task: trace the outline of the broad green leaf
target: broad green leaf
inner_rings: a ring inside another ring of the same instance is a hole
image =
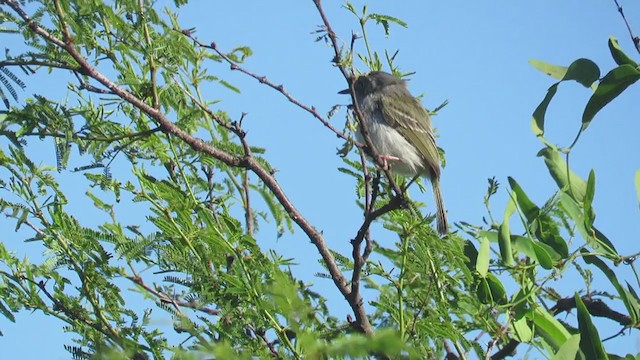
[[[556,354],[550,360],[575,360],[579,349],[580,340],[581,338],[580,334],[575,334],[570,337],[558,350]]]
[[[545,309],[540,306],[538,306],[527,314],[528,318],[533,321],[536,326],[534,331],[546,340],[545,341],[555,349],[558,349],[572,336],[563,325]]]
[[[604,250],[607,255],[615,257],[618,257],[619,255],[616,249],[611,241],[601,232],[594,226],[592,228],[596,240],[599,246],[593,248],[599,250]]]
[[[568,68],[566,73],[563,78],[563,80],[574,80],[579,83],[586,87],[591,87],[594,82],[600,78],[600,69],[592,60],[581,58],[574,61]]]
[[[534,135],[538,136],[542,136],[544,133],[545,115],[550,102],[556,94],[559,83],[555,83],[549,88],[545,97],[542,101],[537,107],[533,113],[532,117],[531,126]]]
[[[635,355],[635,356],[631,354],[627,354],[624,358],[620,357],[616,357],[622,360],[640,360],[640,353],[639,353]],[[609,354],[608,353],[609,358],[613,360],[616,359],[615,355]]]
[[[595,173],[592,168],[589,174],[585,196],[583,203],[584,215],[585,220],[584,223],[587,231],[590,231],[595,220],[595,212],[593,211],[592,204],[595,194]]]
[[[560,229],[557,223],[548,215],[544,214],[536,223],[537,227],[535,230],[535,236],[540,241],[540,245],[545,246],[550,256],[555,260],[562,259],[566,259],[569,255],[568,244],[560,233]]]
[[[545,244],[549,247],[547,251],[550,256],[555,259],[564,258],[568,257],[568,247],[565,241],[560,234],[558,226],[552,218],[547,214],[540,212],[540,208],[532,202],[521,187],[513,178],[509,177],[508,180],[512,189],[515,194],[515,198],[527,221],[527,225],[530,232],[534,234],[537,239],[541,241],[541,244]]]
[[[535,241],[533,241],[532,244],[534,250],[536,254],[538,261],[543,268],[548,270],[553,268],[553,261],[547,250],[542,246],[542,244]]]
[[[490,240],[490,242],[494,243],[498,242],[498,232],[493,230],[483,230],[478,232],[478,238],[486,237],[486,238]]]
[[[507,266],[513,266],[514,262],[512,248],[511,243],[510,224],[510,218],[515,211],[516,206],[512,196],[508,202],[504,214],[504,218],[502,223],[499,227],[498,236],[498,240],[501,256],[503,263]]]
[[[621,49],[619,45],[618,41],[615,37],[611,36],[608,41],[608,45],[612,56],[617,65],[630,65],[636,67],[638,64]]]
[[[515,198],[519,206],[526,218],[529,233],[534,235],[539,241],[534,248],[531,240],[524,242],[520,241],[517,245],[527,245],[523,249],[524,251],[535,252],[535,256],[527,255],[538,260],[546,266],[550,266],[546,258],[548,257],[553,260],[557,260],[568,256],[568,246],[560,234],[558,226],[552,218],[547,214],[541,213],[539,208],[531,201],[521,187],[516,183],[514,179],[508,178],[513,191],[512,198]],[[543,258],[537,258],[540,254]],[[539,249],[541,247],[545,248],[543,250]]]
[[[510,238],[512,245],[516,251],[522,253],[528,257],[537,260],[537,259],[532,243],[533,242],[530,238],[523,236],[511,234]],[[500,241],[499,236],[499,232],[495,231],[480,231],[479,235],[485,237],[493,243]],[[473,263],[475,268],[475,261],[474,263]],[[477,257],[477,250],[476,255]]]
[[[575,61],[567,67],[551,64],[538,60],[530,60],[529,63],[537,69],[552,77],[562,81],[569,80],[574,80],[586,87],[590,87],[600,76],[600,71],[597,65],[592,60],[581,58]]]
[[[518,205],[524,214],[526,218],[528,223],[533,222],[539,215],[539,209],[529,198],[524,191],[519,185],[512,177],[507,177],[511,188],[515,193],[515,198]]]
[[[479,301],[484,304],[492,304],[491,290],[488,283],[487,278],[480,278],[476,292],[478,297]]]
[[[541,137],[544,133],[545,117],[548,106],[556,93],[560,82],[569,80],[573,80],[581,84],[586,87],[592,87],[594,83],[600,76],[600,71],[597,65],[592,60],[582,58],[576,60],[568,67],[550,64],[539,60],[529,60],[530,64],[539,70],[560,81],[550,86],[544,98],[534,111],[531,123],[531,128],[535,135]]]
[[[585,222],[583,213],[578,204],[569,194],[562,192],[559,196],[561,208],[575,224],[577,229],[581,235],[593,249],[606,256],[614,258],[619,256],[615,248],[609,239],[594,226],[588,231],[585,226]]]
[[[568,67],[557,65],[552,64],[539,60],[532,59],[528,61],[533,67],[542,72],[555,79],[562,80],[567,72]]]
[[[495,303],[503,305],[507,303],[508,301],[506,290],[500,280],[493,274],[489,273],[486,279],[490,289],[492,298]]]
[[[640,79],[640,71],[633,66],[625,64],[613,69],[602,78],[596,90],[589,100],[585,108],[582,118],[582,130],[585,130],[598,112],[605,106],[619,95],[628,87]]]
[[[568,168],[567,164],[560,154],[557,150],[549,147],[546,147],[539,151],[538,156],[542,156],[549,171],[559,188],[568,194],[579,203],[583,202],[586,192],[587,185],[585,181]]]
[[[634,324],[637,321],[640,310],[630,299],[631,294],[619,283],[616,273],[602,260],[598,257],[594,255],[584,255],[583,260],[588,264],[594,265],[602,271],[617,291],[626,308]],[[583,249],[582,251],[583,255],[589,251]]]
[[[552,244],[546,243],[542,241],[536,241],[536,244],[544,249],[551,259],[553,263],[554,262],[558,261],[558,260],[566,258],[569,254],[560,254],[553,246],[557,244]],[[553,235],[549,235],[550,238]]]
[[[600,337],[596,328],[592,322],[591,317],[586,307],[578,293],[575,293],[574,298],[575,298],[578,316],[578,323],[581,336],[580,345],[580,350],[586,355],[584,356],[588,359],[608,360],[607,354],[604,350]]]
[[[489,238],[483,237],[480,246],[476,262],[476,270],[482,278],[486,277],[488,269],[490,256],[490,243]]]
[[[477,262],[478,252],[475,247],[471,241],[467,240],[465,243],[464,250],[464,255],[470,260],[466,263],[470,270],[474,270],[476,266]]]
[[[511,303],[515,305],[511,308],[511,312],[514,318],[519,319],[524,317],[531,311],[530,304],[537,302],[534,298],[535,294],[529,283],[529,289],[525,283],[515,294],[512,298]]]
[[[513,244],[516,250],[517,251],[537,261],[537,257],[535,251],[533,247],[533,241],[529,237],[517,235],[512,235],[511,238]]]
[[[630,316],[632,324],[636,324],[640,318],[640,299],[634,288],[626,281],[627,288],[626,296],[630,304],[630,308],[634,310],[633,311],[634,315]]]
[[[510,322],[510,326],[511,330],[515,336],[515,339],[521,342],[527,343],[531,341],[533,337],[533,332],[531,328],[528,323],[528,319],[526,317],[522,317],[516,320],[515,319]]]
[[[480,280],[478,284],[477,293],[478,298],[482,303],[487,304],[506,304],[508,301],[505,288],[497,277],[490,273],[486,275],[488,276],[478,279]]]

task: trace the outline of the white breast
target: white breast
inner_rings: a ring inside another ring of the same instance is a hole
[[[360,108],[367,114],[372,113],[374,116],[365,116],[366,125],[372,142],[377,154],[382,156],[386,155],[396,157],[400,159],[399,161],[389,162],[392,170],[403,175],[412,176],[425,173],[424,161],[414,146],[409,143],[399,132],[387,124],[379,110],[369,102],[371,97],[366,97],[362,102]],[[364,139],[358,132],[356,135],[358,142],[364,143]],[[372,112],[364,109],[377,109]]]

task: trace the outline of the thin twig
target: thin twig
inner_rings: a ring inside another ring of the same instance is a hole
[[[260,331],[256,330],[253,326],[249,325],[249,329],[254,335],[262,340],[265,344],[269,350],[272,357],[279,359],[283,359],[282,358],[275,348],[274,343],[273,341],[269,341],[264,330]]]
[[[246,226],[247,234],[252,235],[254,234],[254,228],[253,213],[251,208],[249,180],[248,175],[248,170],[243,172],[242,196],[244,205]],[[242,122],[247,114],[243,113],[241,116],[240,120],[231,124],[232,132],[236,134],[240,140],[246,157],[253,158],[252,150],[246,139],[246,132],[241,128]]]
[[[20,276],[19,279],[25,281],[29,282],[37,286],[42,293],[52,302],[53,306],[52,312],[55,312],[57,308],[57,310],[65,314],[75,321],[79,321],[102,333],[107,336],[111,335],[102,327],[101,323],[95,322],[80,315],[78,311],[72,310],[66,307],[65,303],[59,301],[47,290],[46,286],[46,282],[42,281],[37,282],[23,276]],[[18,280],[15,276],[9,274],[2,271],[1,273],[6,277],[10,278],[15,281]]]
[[[401,208],[402,204],[401,200],[397,197],[393,197],[390,201],[381,207],[367,214],[363,223],[357,233],[356,237],[351,241],[353,245],[354,269],[352,276],[352,282],[351,286],[353,292],[359,286],[360,274],[364,261],[363,256],[360,255],[360,246],[372,222],[381,216],[391,211]]]
[[[217,114],[213,111],[206,107],[204,103],[198,99],[189,91],[176,79],[174,77],[174,82],[193,102],[197,106],[219,125],[232,132],[232,125]]]
[[[503,326],[494,336],[489,342],[487,350],[485,360],[495,360],[491,353],[494,347],[499,343],[500,339],[508,330],[507,326]],[[496,354],[504,353],[504,356],[512,355],[515,350],[515,346],[512,351],[509,346],[506,346],[501,349]]]
[[[246,230],[248,235],[253,235],[255,230],[254,229],[254,222],[250,198],[250,192],[248,171],[243,171],[243,190],[244,194],[243,198],[244,200],[245,216]]]
[[[185,307],[205,313],[209,315],[216,316],[220,314],[218,310],[203,306],[199,306],[194,302],[188,302],[175,299],[175,297],[166,294],[158,290],[153,288],[144,282],[141,277],[137,273],[133,276],[129,275],[125,275],[125,278],[140,286],[157,297],[161,303],[165,303],[170,304],[174,307],[179,314],[183,314],[181,307]]]
[[[105,95],[114,95],[114,93],[108,90],[102,89],[92,85],[81,77],[78,72],[73,72],[76,77],[80,85],[79,88],[81,90],[86,90],[95,93]]]
[[[159,109],[159,100],[158,89],[157,76],[158,68],[155,61],[154,53],[152,47],[153,46],[147,22],[146,15],[144,9],[143,1],[139,0],[138,2],[140,21],[142,25],[145,39],[146,43],[145,54],[149,61],[149,69],[151,86],[151,90],[153,102],[153,106],[155,109]]]
[[[629,33],[631,39],[635,46],[636,50],[640,53],[640,38],[634,35],[630,25],[626,18],[623,9],[619,4],[617,0],[614,0],[616,6],[618,11],[620,14],[626,26]]]
[[[63,63],[57,63],[50,60],[39,60],[34,58],[32,59],[26,59],[14,58],[0,61],[0,67],[17,66],[37,66],[67,70],[75,72],[80,72],[81,68],[78,67],[71,64]]]
[[[334,126],[318,112],[316,108],[312,106],[311,107],[304,104],[298,100],[285,89],[283,85],[277,85],[269,80],[266,76],[256,74],[239,65],[228,57],[226,54],[219,50],[215,42],[208,44],[203,43],[186,30],[181,30],[180,32],[192,40],[196,44],[201,47],[213,50],[213,51],[230,65],[231,70],[237,70],[255,79],[280,93],[290,102],[309,113],[340,138],[349,141],[353,141],[348,136]]]
[[[215,213],[215,205],[214,201],[215,197],[214,192],[215,189],[214,174],[213,168],[208,166],[202,166],[201,170],[203,171],[206,177],[207,181],[207,194],[205,199],[207,202],[207,207],[211,210],[214,215]]]
[[[111,137],[83,136],[84,135],[73,134],[71,138],[76,138],[82,140],[101,142],[107,142],[111,143],[125,139],[134,139],[151,135],[162,130],[160,127],[155,127],[155,128],[135,133],[131,133],[119,135]],[[23,134],[23,136],[35,136],[42,137],[63,138],[67,138],[69,135],[65,133],[53,133],[41,131],[35,132],[28,132]],[[15,132],[6,131],[0,131],[0,135],[8,135],[13,134],[15,137]]]
[[[28,220],[30,219],[26,219],[25,218],[24,223],[28,226],[33,230],[34,230],[39,237],[44,238],[46,235],[42,230],[38,228],[33,224]]]
[[[624,333],[627,329],[627,327],[623,327],[615,334],[606,338],[602,339],[602,341],[603,343],[607,341],[611,340],[619,336],[624,334]]]

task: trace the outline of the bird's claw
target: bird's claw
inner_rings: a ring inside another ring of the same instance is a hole
[[[390,170],[389,162],[392,161],[400,161],[400,158],[394,156],[388,155],[379,155],[378,157],[379,161],[382,165],[382,169],[385,170]]]

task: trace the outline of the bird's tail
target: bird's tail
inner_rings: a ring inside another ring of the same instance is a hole
[[[431,180],[432,184],[435,202],[437,210],[436,212],[437,228],[438,232],[442,235],[445,235],[448,231],[448,224],[447,215],[443,200],[438,177]]]

